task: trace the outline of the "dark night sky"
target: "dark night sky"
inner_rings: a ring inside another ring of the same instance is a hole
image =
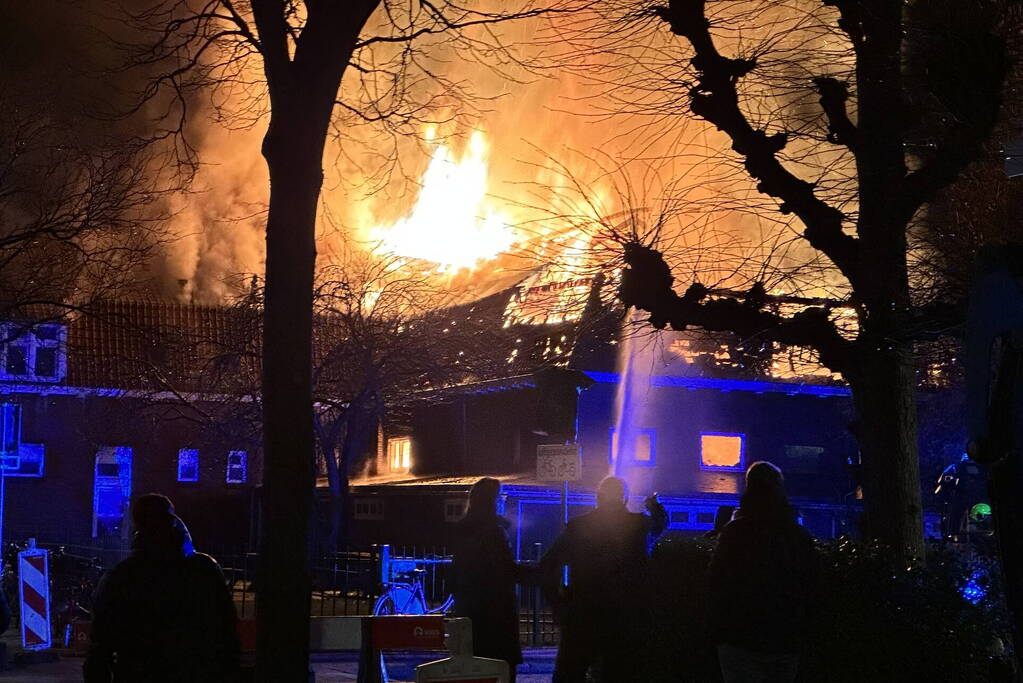
[[[100,33],[95,17],[98,12],[112,7],[105,2],[90,1],[78,3],[55,0],[43,0],[32,3],[9,2],[0,4],[0,79],[8,102],[15,100],[39,108],[60,121],[74,125],[83,135],[110,129],[110,123],[89,120],[82,113],[100,103],[111,104],[124,99],[118,96],[114,84],[125,79],[114,78],[109,70],[116,62],[117,56]],[[104,28],[116,34],[124,31],[112,22],[107,22]]]

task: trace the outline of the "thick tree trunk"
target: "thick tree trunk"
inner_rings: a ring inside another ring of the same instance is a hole
[[[346,535],[345,512],[348,490],[348,477],[344,475],[338,461],[338,454],[336,445],[332,443],[328,445],[321,444],[325,460],[329,495],[327,510],[328,518],[328,537],[326,543],[327,551],[336,552],[347,540]]]
[[[313,507],[315,446],[312,395],[312,311],[317,207],[323,180],[323,153],[339,87],[363,27],[378,1],[310,3],[300,34],[289,34],[287,8],[282,2],[251,0],[270,97],[270,124],[261,149],[270,173],[263,349],[264,508],[257,592],[257,680],[269,683],[308,682],[310,595],[309,549]]]
[[[896,560],[923,556],[921,487],[917,451],[916,381],[911,360],[911,349],[894,349],[863,354],[858,369],[848,377],[857,411],[857,438],[861,449],[865,512],[863,521],[865,537],[878,540],[892,549]]]
[[[861,246],[861,268],[849,274],[864,311],[853,364],[844,374],[853,391],[859,422],[858,437],[863,461],[866,535],[891,547],[893,561],[923,556],[922,506],[917,451],[916,388],[912,345],[908,340],[908,318],[911,307],[907,255],[907,219],[899,209],[906,168],[904,141],[906,123],[903,116],[892,114],[904,105],[902,66],[902,4],[885,0],[864,0],[860,39],[856,44],[857,130],[856,154],[859,203],[857,231]]]
[[[308,559],[314,485],[314,443],[311,376],[312,293],[315,258],[315,225],[317,204],[322,180],[322,146],[302,142],[310,137],[297,129],[308,122],[301,116],[288,117],[276,111],[263,147],[270,171],[271,191],[267,230],[267,251],[263,346],[264,509],[256,603],[258,626],[257,678],[261,681],[277,683],[308,680],[308,645],[311,582]]]

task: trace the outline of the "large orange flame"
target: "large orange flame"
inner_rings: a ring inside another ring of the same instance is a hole
[[[415,205],[407,216],[390,226],[375,226],[369,230],[370,240],[377,244],[377,251],[439,264],[439,270],[449,272],[463,268],[474,268],[480,261],[491,259],[508,250],[516,243],[517,236],[506,215],[492,207],[488,195],[488,172],[487,145],[483,134],[477,130],[471,135],[468,145],[460,156],[445,144],[436,144],[421,182],[421,189]]]

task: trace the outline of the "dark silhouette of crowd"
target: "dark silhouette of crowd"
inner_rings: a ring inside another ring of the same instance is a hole
[[[596,509],[571,519],[535,570],[515,564],[506,533],[508,523],[496,513],[500,487],[496,479],[481,479],[471,490],[468,512],[460,524],[454,557],[456,613],[472,618],[476,655],[506,660],[512,669],[522,660],[517,628],[516,583],[540,581],[560,628],[560,640],[552,683],[582,683],[590,679],[610,683],[647,683],[649,675],[642,666],[650,634],[656,627],[650,607],[654,597],[649,548],[667,526],[668,516],[655,495],[646,499],[644,513],[628,511],[626,483],[616,477],[607,477],[598,488]],[[756,462],[746,472],[746,487],[738,508],[721,505],[708,538],[717,543],[708,572],[709,591],[703,616],[716,648],[723,683],[792,683],[797,675],[800,651],[817,598],[819,567],[813,539],[803,528],[785,493],[781,470],[769,462]]]
[[[666,527],[669,517],[655,495],[646,498],[643,512],[630,512],[625,482],[609,476],[598,487],[596,509],[571,519],[536,567],[517,563],[509,545],[507,521],[499,515],[500,482],[483,477],[471,488],[466,516],[456,525],[453,552],[454,613],[472,619],[473,655],[507,661],[514,683],[516,666],[522,662],[516,585],[542,585],[561,631],[552,683],[583,683],[589,679],[610,683],[647,683],[641,663],[656,625],[650,605],[656,598],[649,548]],[[84,666],[85,683],[236,681],[240,674],[236,611],[220,568],[211,557],[194,551],[187,528],[165,496],[147,493],[131,506],[135,531],[132,554],[105,575],[96,593],[89,654]],[[817,600],[819,568],[813,539],[803,528],[787,498],[780,469],[768,462],[756,462],[747,470],[745,490],[737,508],[722,506],[707,537],[717,543],[709,566],[703,618],[714,643],[723,683],[793,683],[798,672],[800,651]]]

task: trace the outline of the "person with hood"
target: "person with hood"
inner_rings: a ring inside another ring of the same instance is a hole
[[[146,494],[136,500],[130,509],[135,529],[132,554],[112,568],[102,579],[95,595],[90,648],[83,668],[85,683],[207,683],[236,681],[239,672],[239,648],[236,614],[232,598],[218,564],[208,555],[194,552],[187,528],[175,514],[171,500],[159,494]]]
[[[798,523],[796,514],[785,494],[781,470],[770,462],[758,461],[747,470],[745,490],[733,518],[720,533],[709,569],[708,613],[717,646],[719,663],[725,683],[792,683],[798,671],[799,653],[805,638],[809,615],[816,603],[819,577],[819,563],[813,539]]]
[[[654,494],[645,501],[647,513],[633,513],[626,507],[627,487],[621,478],[609,476],[598,486],[596,510],[571,519],[541,561],[541,572],[561,626],[561,635],[553,679],[554,683],[583,683],[591,666],[598,665],[604,674],[601,680],[622,683],[635,680],[641,675],[629,659],[641,648],[636,641],[645,631],[643,608],[648,581],[647,572],[649,544],[667,527],[667,513]],[[568,584],[563,587],[564,567],[567,567]]]
[[[515,667],[523,661],[519,637],[519,622],[515,585],[529,580],[530,568],[516,564],[507,537],[508,521],[496,513],[500,491],[500,481],[487,477],[479,480],[470,489],[468,506],[465,516],[456,524],[453,560],[454,584],[454,614],[472,619],[473,652],[475,656],[504,660],[509,663],[510,683],[515,683]]]

